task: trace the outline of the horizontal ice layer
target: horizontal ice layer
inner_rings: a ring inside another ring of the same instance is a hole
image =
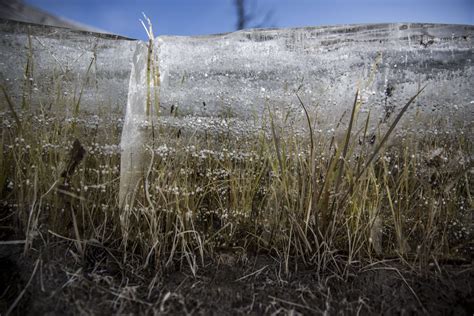
[[[225,116],[248,118],[262,113],[267,106],[284,112],[301,109],[294,92],[300,87],[300,95],[306,105],[312,110],[318,105],[325,117],[338,119],[344,110],[350,108],[357,88],[363,89],[362,96],[367,105],[365,110],[371,110],[385,121],[423,85],[427,84],[426,90],[416,103],[422,111],[445,111],[455,109],[461,119],[472,118],[474,94],[473,57],[474,26],[421,24],[376,24],[372,25],[348,25],[293,29],[250,30],[218,35],[194,37],[181,37],[159,36],[155,43],[159,52],[159,62],[161,78],[161,104],[164,115],[170,114],[172,108],[178,108],[181,114],[206,117]]]
[[[271,114],[278,124],[285,118],[287,127],[304,129],[306,125],[304,114],[295,94],[297,90],[315,123],[314,132],[332,134],[334,123],[351,107],[356,90],[361,88],[362,114],[371,111],[374,124],[392,121],[401,106],[425,84],[426,88],[406,115],[412,128],[404,132],[419,136],[424,132],[458,132],[460,127],[472,134],[473,110],[474,105],[473,48],[474,26],[422,24],[378,24],[374,25],[353,25],[292,29],[248,30],[234,33],[195,37],[180,37],[160,36],[155,41],[161,84],[148,88],[159,95],[160,118],[154,116],[152,121],[175,130],[185,136],[198,132],[249,137],[259,129],[259,123]],[[62,105],[73,112],[76,108],[101,114],[108,111],[123,112],[128,103],[122,142],[122,175],[128,172],[129,178],[121,178],[121,196],[134,189],[148,163],[144,149],[150,145],[150,119],[144,115],[148,91],[146,73],[148,49],[144,43],[115,36],[0,20],[0,82],[15,105],[19,107],[25,102],[34,108],[38,106]],[[430,118],[444,117],[446,125],[430,125]],[[3,92],[0,97],[3,111],[7,109]],[[420,118],[426,121],[420,125]]]
[[[161,76],[161,99],[162,115],[171,115],[171,108],[177,108],[180,117],[188,115],[205,117],[222,117],[247,118],[261,113],[267,107],[280,111],[301,111],[294,93],[301,86],[299,94],[310,110],[318,106],[323,116],[337,120],[343,110],[350,108],[355,91],[359,85],[363,90],[362,95],[367,105],[362,111],[370,110],[381,119],[386,119],[424,84],[429,85],[417,101],[417,109],[430,113],[449,111],[450,115],[465,121],[472,120],[473,83],[473,42],[474,26],[423,24],[378,24],[374,25],[354,25],[293,29],[250,30],[227,34],[195,37],[179,37],[161,36],[155,41],[158,51]],[[26,88],[31,92],[33,105],[46,104],[58,101],[68,104],[76,104],[80,96],[80,108],[99,112],[103,109],[125,110],[132,58],[138,42],[115,36],[0,20],[0,79],[16,105],[20,105]],[[33,68],[26,79],[25,72],[29,59]],[[372,71],[375,62],[379,66]]]
[[[250,30],[226,34],[195,37],[176,37],[162,36],[155,39],[154,50],[158,53],[149,59],[149,49],[144,45],[138,47],[134,59],[122,143],[123,154],[120,201],[126,201],[125,195],[132,196],[150,159],[144,149],[152,145],[153,126],[173,129],[179,134],[194,140],[196,134],[215,135],[221,133],[227,137],[249,137],[270,121],[278,126],[272,130],[280,133],[301,132],[307,127],[303,110],[296,96],[297,91],[308,110],[316,131],[327,133],[329,139],[334,132],[335,124],[347,110],[351,109],[356,91],[360,89],[361,113],[373,113],[369,134],[375,135],[377,125],[391,122],[401,107],[426,84],[426,90],[416,99],[407,116],[407,124],[399,126],[400,134],[422,135],[439,129],[450,130],[460,127],[469,131],[472,126],[474,98],[473,56],[473,26],[418,24],[378,24],[374,25],[347,25],[327,27],[290,29]],[[145,115],[147,94],[152,89],[159,90],[158,104],[161,115]],[[158,62],[160,83],[151,83],[146,71],[150,76],[150,59]],[[432,124],[431,120],[439,119],[440,115],[449,118],[443,127]]]
[[[14,104],[20,108],[25,97],[28,104],[34,108],[40,105],[61,104],[72,110],[78,104],[80,110],[86,110],[98,113],[105,111],[123,111],[126,104],[132,57],[134,53],[137,41],[107,34],[94,33],[41,25],[24,23],[0,19],[0,84],[4,85]],[[4,101],[3,93],[0,93],[0,102]]]

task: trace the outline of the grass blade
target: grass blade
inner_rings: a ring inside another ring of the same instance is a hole
[[[357,182],[373,161],[380,151],[380,150],[384,145],[392,133],[395,128],[398,124],[400,120],[413,102],[421,93],[426,87],[426,85],[420,89],[405,105],[399,113],[394,121],[391,125],[389,129],[385,134],[380,143],[379,143],[367,162],[363,168],[357,175],[355,179],[355,182]]]

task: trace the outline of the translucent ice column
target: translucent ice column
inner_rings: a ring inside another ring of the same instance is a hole
[[[121,169],[119,199],[121,208],[128,207],[133,200],[143,178],[150,157],[149,153],[150,145],[149,141],[152,130],[152,123],[153,115],[157,113],[159,98],[159,79],[158,70],[155,57],[153,50],[153,45],[138,42],[132,65],[125,119],[122,133],[121,144]]]

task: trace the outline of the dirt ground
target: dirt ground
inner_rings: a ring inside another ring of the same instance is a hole
[[[87,251],[84,259],[79,259],[71,242],[60,242],[42,249],[30,251],[26,256],[22,254],[22,245],[0,245],[0,312],[3,316],[12,305],[16,305],[11,315],[96,315],[119,314],[180,315],[226,315],[247,314],[251,315],[344,314],[377,315],[381,314],[394,315],[428,314],[433,315],[474,315],[474,264],[432,264],[423,272],[413,270],[398,260],[385,261],[369,265],[334,263],[328,271],[317,273],[317,267],[306,267],[301,263],[294,262],[289,265],[293,268],[287,276],[284,272],[284,262],[269,255],[249,256],[235,256],[233,252],[220,253],[215,261],[206,263],[197,270],[195,277],[184,260],[165,269],[143,267],[143,263],[131,257],[126,266],[119,262],[113,252],[104,248]]]

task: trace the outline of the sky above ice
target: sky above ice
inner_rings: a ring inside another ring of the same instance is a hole
[[[156,35],[193,35],[229,32],[235,30],[236,20],[236,11],[232,0],[24,0],[27,3],[57,15],[110,32],[134,38],[145,39],[146,34],[139,21],[143,11],[151,19]],[[247,0],[254,8],[250,11],[261,20],[270,11],[270,18],[266,20],[265,27],[291,27],[362,23],[411,22],[449,23],[458,24],[474,24],[474,0]],[[253,25],[261,23],[258,18]]]

